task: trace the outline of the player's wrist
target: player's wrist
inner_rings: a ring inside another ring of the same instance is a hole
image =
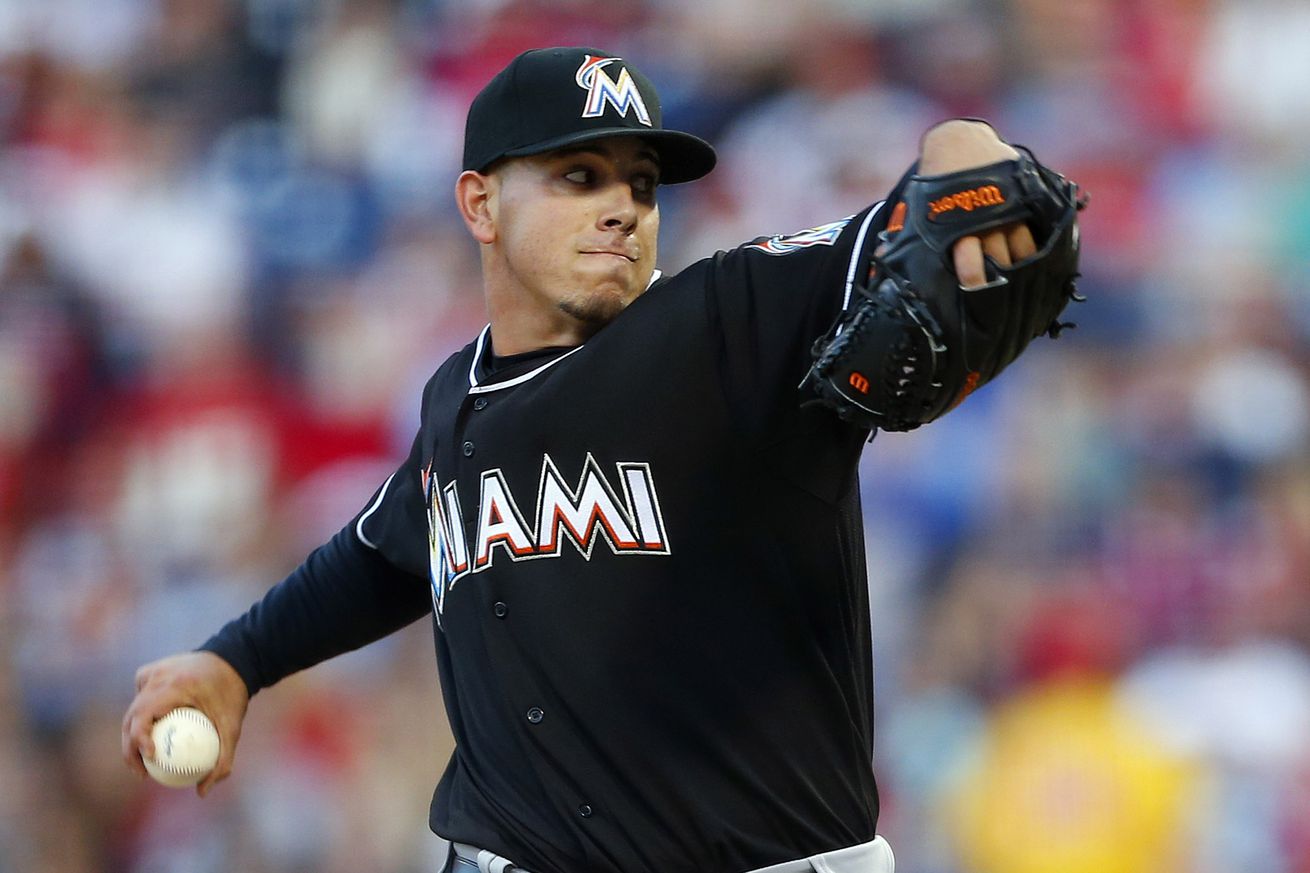
[[[257,660],[254,653],[235,643],[227,633],[228,627],[193,651],[198,655],[206,656],[212,670],[215,674],[226,679],[225,684],[232,686],[234,692],[238,687],[248,701],[265,686],[257,667]]]

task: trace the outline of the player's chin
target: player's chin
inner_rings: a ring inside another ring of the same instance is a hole
[[[592,279],[590,288],[559,301],[559,309],[581,322],[594,328],[602,328],[617,317],[643,291],[631,273],[620,277],[608,277],[599,283]]]
[[[559,308],[563,312],[593,329],[598,330],[613,321],[626,308],[629,301],[616,294],[596,294],[581,298],[575,298],[559,301]]]
[[[559,302],[559,309],[581,323],[594,329],[598,329],[608,324],[622,312],[637,294],[621,286],[607,286],[588,293],[567,298]]]

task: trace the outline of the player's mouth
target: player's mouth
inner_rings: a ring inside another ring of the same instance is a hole
[[[581,254],[592,255],[612,256],[624,259],[629,262],[635,262],[639,259],[639,255],[635,250],[631,250],[616,248],[595,248],[597,249],[582,250]]]

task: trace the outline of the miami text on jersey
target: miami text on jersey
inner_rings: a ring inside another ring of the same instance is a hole
[[[441,487],[427,469],[421,473],[428,507],[430,566],[436,615],[443,614],[445,595],[461,577],[487,569],[499,558],[514,561],[559,557],[566,541],[589,561],[596,543],[603,540],[615,555],[670,555],[669,543],[650,467],[647,463],[621,462],[616,465],[618,488],[607,477],[589,452],[576,486],[570,488],[550,455],[544,455],[537,490],[535,513],[526,516],[499,467],[481,472],[477,511],[468,530],[456,482],[452,481]]]

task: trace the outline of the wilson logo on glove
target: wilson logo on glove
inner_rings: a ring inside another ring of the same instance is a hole
[[[978,208],[1003,205],[1006,201],[1001,189],[993,184],[952,194],[929,203],[929,208],[931,212],[930,218],[958,209],[969,213]]]

